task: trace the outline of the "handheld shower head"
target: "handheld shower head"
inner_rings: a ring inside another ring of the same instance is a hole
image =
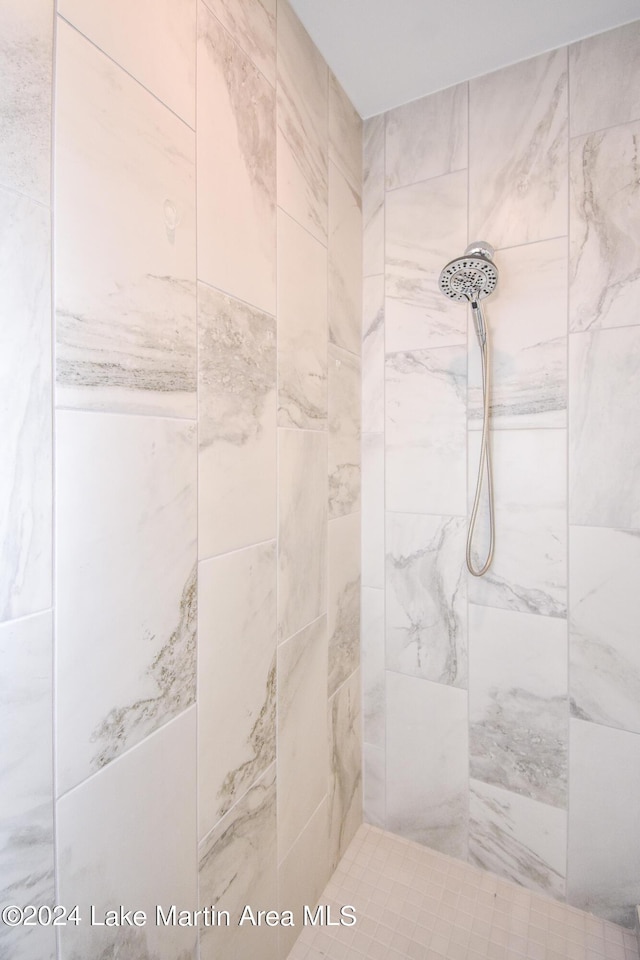
[[[493,261],[494,249],[487,243],[480,240],[469,245],[462,257],[454,259],[445,266],[440,274],[439,283],[440,290],[448,297],[456,301],[467,301],[473,304],[493,293],[497,284],[498,276],[498,271]]]

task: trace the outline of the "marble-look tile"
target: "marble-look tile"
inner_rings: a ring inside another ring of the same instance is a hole
[[[570,131],[572,136],[589,133],[599,129],[640,119],[640,19],[628,24],[583,40],[569,46],[570,98]]]
[[[196,417],[195,174],[195,140],[194,133],[153,96],[61,19],[57,31],[56,90],[56,193],[55,246],[57,342],[56,351],[57,404],[61,406]]]
[[[360,358],[330,343],[328,359],[328,408],[329,418],[328,451],[329,516],[335,518],[359,510],[360,500],[361,452],[360,448],[361,410],[361,365]]]
[[[570,531],[570,692],[572,713],[576,717],[640,733],[640,646],[636,627],[640,622],[640,597],[637,586],[640,563],[640,534],[602,528],[572,527]]]
[[[335,692],[328,705],[329,747],[328,809],[329,819],[329,851],[331,870],[335,868],[362,821],[362,754],[360,674],[358,670]]]
[[[384,588],[385,552],[384,540],[385,536],[385,501],[384,482],[385,464],[384,433],[377,434],[364,434],[362,438],[362,513],[362,586]]]
[[[50,247],[50,214],[45,208],[24,198],[0,189],[0,219],[3,225],[0,240],[0,324],[3,345],[0,354],[0,380],[5,398],[0,407],[0,502],[4,507],[0,514],[0,621],[13,619],[48,608],[51,604],[51,548],[52,484]]]
[[[384,749],[365,742],[363,746],[363,810],[364,822],[384,829],[386,822],[386,789],[385,785],[386,773],[386,762]]]
[[[199,565],[198,590],[198,706],[199,837],[203,838],[275,759],[276,745],[276,547],[273,541],[203,562]]]
[[[329,162],[328,248],[328,290],[329,332],[331,342],[356,354],[360,354],[361,348],[362,301],[362,207],[360,197],[335,164]]]
[[[464,518],[387,513],[386,607],[387,667],[401,673],[459,687],[467,686],[467,647],[466,582],[464,561],[466,526]]]
[[[545,430],[498,430],[492,436],[492,449],[496,530],[494,559],[489,571],[481,578],[469,578],[469,599],[476,604],[561,618],[566,616],[566,582],[567,526],[566,483],[567,438],[565,429]],[[472,554],[476,566],[485,559],[488,539],[488,525],[485,494],[483,494]],[[469,504],[474,496],[479,457],[480,431],[469,434]]]
[[[469,683],[470,773],[474,778],[557,807],[565,807],[567,799],[568,686],[567,667],[567,624],[563,619],[539,616],[470,604],[469,609]]]
[[[468,85],[463,83],[437,92],[389,111],[386,115],[386,186],[388,190],[436,177],[466,168],[468,149]]]
[[[637,174],[640,163],[640,122],[602,131],[572,141],[570,155],[571,206],[570,211],[570,329],[577,332],[592,329],[640,324],[640,238],[637,225],[640,202],[640,182]],[[640,43],[637,56],[640,61]]]
[[[470,783],[469,862],[528,888],[559,899],[564,898],[565,886],[567,833],[567,815],[565,811],[531,799],[472,779]]]
[[[278,870],[279,910],[292,910],[296,927],[280,926],[279,931],[279,960],[285,960],[303,925],[305,904],[312,908],[319,900],[329,877],[329,866],[327,840],[328,832],[328,805],[325,797],[285,858],[279,865]]]
[[[466,511],[466,415],[467,361],[466,346],[454,346],[445,348],[392,354],[387,356],[386,371],[386,504],[388,510],[417,513],[463,515]]]
[[[88,4],[80,0],[58,0],[57,12],[68,21],[171,109],[191,127],[195,127],[196,18],[197,0],[155,0],[151,3],[129,3],[125,0],[100,0]]]
[[[387,672],[387,754],[386,787],[387,829],[449,855],[466,859],[467,846],[468,758],[467,731],[467,695],[465,691],[420,679]]]
[[[190,705],[195,699],[196,615],[196,425],[174,420],[59,410],[56,423],[57,633],[57,738],[58,790],[61,794],[119,756]]]
[[[50,197],[52,69],[54,10],[54,0],[32,0],[27,4],[19,0],[7,0],[0,13],[0,72],[2,76],[2,87],[0,91],[0,184],[48,205]]]
[[[328,67],[301,23],[288,0],[279,0],[277,22],[278,73],[277,94],[277,186],[278,205],[321,241],[326,242],[327,234],[328,183],[327,174],[328,150]]]
[[[614,527],[632,530],[640,530],[640,444],[638,440],[638,411],[640,403],[640,328],[636,326],[569,335],[570,403],[569,465],[570,485],[570,521],[574,524]]]
[[[282,860],[289,852],[294,842],[326,793],[328,765],[327,738],[327,617],[322,616],[278,647],[278,760],[277,765],[278,787],[278,861]]]
[[[567,49],[562,48],[518,63],[470,82],[469,179],[469,237],[485,239],[498,249],[567,234]]]
[[[363,742],[382,748],[385,742],[385,619],[384,615],[385,601],[383,590],[364,587],[361,593],[361,652],[363,695]]]
[[[360,603],[361,569],[360,514],[352,514],[330,521],[328,527],[328,694],[330,697],[360,664]]]
[[[635,905],[640,902],[640,875],[638,869],[638,852],[640,848],[640,822],[637,799],[640,795],[640,735],[573,719],[570,723],[570,798],[567,896],[570,903],[610,920],[631,927],[635,927]]]
[[[337,166],[349,182],[356,194],[361,195],[362,191],[363,163],[363,122],[334,74],[329,72],[328,112],[329,159]]]
[[[203,558],[274,538],[276,530],[276,324],[273,317],[199,283],[198,310],[199,345],[199,556]]]
[[[439,273],[448,261],[462,255],[467,244],[467,172],[460,171],[439,178],[398,189],[387,195],[385,212],[386,282],[386,348],[388,352],[466,343],[466,315],[464,306],[445,297],[438,288]]]
[[[239,46],[250,58],[254,64],[265,76],[274,87],[276,82],[276,0],[204,0],[205,4],[223,25]]]
[[[161,729],[134,750],[60,799],[57,805],[57,842],[60,904],[78,904],[82,925],[61,927],[61,960],[119,956],[144,960],[190,960],[196,947],[197,932],[194,927],[156,925],[156,906],[161,905],[165,913],[173,903],[179,909],[196,910],[197,904],[196,812],[196,716],[194,707]],[[89,904],[94,904],[96,919],[104,920],[105,911],[122,906],[145,911],[149,921],[142,927],[110,927],[89,925]]]
[[[270,83],[239,48],[209,9],[200,2],[198,32],[197,164],[198,168],[198,278],[269,313],[276,313],[276,168],[275,91]]]
[[[384,240],[385,218],[384,210],[385,196],[384,171],[385,154],[384,153],[385,118],[382,114],[363,121],[363,180],[362,191],[363,213],[363,275],[367,277],[384,273]]]
[[[53,659],[52,613],[46,612],[14,622],[0,625],[0,659],[3,665],[0,687],[0,726],[2,730],[0,749],[0,903],[7,904],[54,905],[53,750],[52,711],[53,685],[52,675]],[[12,928],[0,923],[0,956],[17,960],[54,960],[56,952],[54,927],[41,926]]]
[[[274,909],[277,901],[276,810],[276,780],[274,763],[199,845],[199,883],[201,907],[216,905],[217,909],[230,911],[230,926],[213,926],[200,931],[200,960],[216,960],[259,956],[261,960],[277,960],[277,927],[238,925],[245,905],[249,905],[253,911]]]
[[[280,429],[278,442],[279,454],[278,601],[278,640],[285,640],[326,611],[327,514],[327,438],[325,433]]]
[[[278,422],[279,426],[323,429],[327,422],[327,351],[328,329],[327,304],[327,249],[287,214],[279,210],[278,215]]]
[[[378,433],[384,430],[385,339],[384,320],[384,276],[365,277],[363,288],[362,376],[362,432]]]
[[[563,237],[501,251],[495,256],[500,273],[497,291],[483,306],[490,337],[491,353],[491,424],[493,428],[566,427],[567,381],[567,241]],[[483,409],[481,359],[472,320],[469,315],[469,427],[481,430]]]

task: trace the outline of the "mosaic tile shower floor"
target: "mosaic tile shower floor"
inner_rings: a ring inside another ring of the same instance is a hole
[[[464,960],[630,960],[640,960],[640,953],[635,933],[501,879],[472,866],[370,826],[362,824],[319,901],[331,906],[333,919],[338,916],[341,905],[350,904],[356,908],[358,922],[352,927],[305,927],[287,960]]]

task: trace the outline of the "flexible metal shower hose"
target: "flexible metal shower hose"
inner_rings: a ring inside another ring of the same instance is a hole
[[[480,347],[481,355],[483,398],[483,420],[480,455],[475,496],[470,518],[466,549],[466,561],[469,572],[476,577],[483,576],[491,565],[494,551],[495,533],[493,484],[489,427],[490,405],[490,343],[488,333],[480,305],[476,302],[471,303],[474,319],[474,323]],[[483,483],[483,477],[486,473],[490,533],[489,546],[485,562],[479,569],[474,566],[472,558],[472,548]]]

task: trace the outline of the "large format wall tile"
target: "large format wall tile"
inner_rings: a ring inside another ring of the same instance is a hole
[[[276,181],[275,90],[201,1],[199,10],[198,43],[197,161],[198,167],[198,278],[269,313],[276,313]]]
[[[193,132],[141,86],[61,19],[57,30],[56,103],[56,227],[57,403],[66,406],[196,417],[195,240],[195,145]]]
[[[327,792],[328,755],[327,748],[327,617],[323,616],[279,646],[278,655],[278,861],[283,859]]]
[[[304,906],[307,905],[312,908],[317,904],[329,877],[329,867],[327,842],[328,816],[328,805],[325,797],[285,858],[279,865],[278,874],[279,910],[292,910],[296,927],[280,926],[279,931],[279,960],[285,960],[303,924]]]
[[[385,599],[383,590],[363,587],[361,598],[362,648],[361,655],[362,663],[363,705],[363,742],[383,748],[385,743]]]
[[[328,723],[329,727],[329,769],[328,792],[329,833],[329,850],[331,871],[335,869],[362,821],[362,751],[360,674],[357,670],[336,692],[329,701]]]
[[[274,317],[199,283],[198,314],[199,340],[199,555],[203,558],[273,538],[276,531],[276,325]]]
[[[59,0],[57,7],[59,13],[193,128],[195,123],[196,16],[197,0],[155,0],[148,2],[129,3],[125,0],[101,0],[88,4],[80,0]]]
[[[344,682],[359,665],[360,623],[360,551],[360,514],[352,514],[330,521],[328,532],[328,633],[329,637],[328,660],[328,696],[332,695],[340,684]]]
[[[278,620],[278,640],[284,640],[326,612],[327,507],[327,439],[325,433],[280,429],[279,445]]]
[[[81,960],[88,957],[126,956],[167,960],[189,960],[197,944],[195,927],[157,925],[156,908],[159,904],[166,913],[173,903],[180,909],[195,910],[197,906],[196,815],[196,716],[193,708],[163,728],[138,747],[60,799],[57,806],[58,867],[60,904],[78,904],[83,923],[61,927],[61,960]],[[145,927],[121,927],[89,926],[89,904],[94,904],[96,919],[104,920],[105,911],[122,907],[145,911],[148,919]]]
[[[2,76],[2,87],[0,91],[0,184],[48,205],[50,196],[52,67],[54,11],[54,0],[30,0],[29,4],[21,0],[7,0],[0,13],[0,72]]]
[[[329,170],[328,246],[329,273],[328,282],[329,333],[332,343],[360,355],[361,345],[362,299],[362,208],[360,196],[335,164],[330,161]]]
[[[386,609],[387,667],[401,673],[459,687],[467,687],[466,579],[464,567],[465,537],[465,523],[463,518],[388,513],[387,518]]]
[[[386,115],[386,186],[388,190],[436,177],[466,168],[467,164],[468,98],[468,85],[464,83],[440,91],[389,111]]]
[[[569,866],[567,892],[569,901],[580,908],[591,911],[608,919],[631,927],[635,926],[635,905],[640,902],[640,875],[638,871],[638,852],[640,848],[640,823],[637,800],[640,795],[640,736],[579,720],[570,720],[570,749]]]
[[[384,749],[365,742],[363,746],[363,812],[364,822],[386,829],[386,754]]]
[[[569,47],[570,92],[570,131],[573,136],[640,119],[640,20],[636,21],[578,42]]]
[[[566,467],[566,430],[498,430],[492,438],[496,528],[495,555],[491,569],[481,578],[472,578],[469,584],[469,599],[474,603],[529,613],[560,617],[566,616],[566,556],[567,552]],[[477,566],[486,556],[488,522],[484,498],[479,513],[473,552],[474,561]],[[480,440],[479,431],[469,433],[469,497],[470,503],[475,489]]]
[[[471,604],[469,608],[469,681],[470,771],[474,778],[559,807],[566,807],[568,719],[567,662],[567,626],[565,620],[479,606]]]
[[[640,595],[637,588],[640,565],[640,538],[637,531],[629,532],[600,528],[572,527],[570,531],[570,689],[572,713],[577,717],[640,733],[640,646],[636,627],[640,622]]]
[[[274,763],[199,845],[199,873],[200,907],[216,905],[230,913],[229,926],[211,926],[202,931],[200,942],[200,957],[204,960],[258,956],[263,960],[277,960],[277,928],[267,926],[237,925],[246,904],[254,911],[274,909],[277,901],[276,814],[276,780]]]
[[[276,745],[276,547],[273,541],[203,562],[199,566],[198,599],[198,717],[199,837],[203,838],[275,759]]]
[[[50,607],[52,566],[51,546],[52,484],[50,242],[50,217],[47,210],[25,198],[0,190],[0,220],[2,227],[0,238],[0,326],[3,346],[0,352],[0,379],[7,396],[0,405],[0,504],[0,561],[3,573],[0,579],[0,622],[43,610]]]
[[[463,515],[466,510],[465,484],[466,480],[465,448],[466,444],[466,347],[459,346],[439,349],[392,354],[387,357],[386,374],[386,504],[388,510],[418,513]]]
[[[363,289],[362,382],[362,433],[375,433],[384,431],[385,343],[384,314],[384,276],[365,277]]]
[[[529,888],[557,898],[564,898],[567,833],[567,815],[565,811],[478,781],[470,780],[469,860],[476,865]]]
[[[362,438],[362,475],[361,486],[362,508],[362,555],[361,559],[362,571],[362,582],[364,586],[384,588],[385,554],[385,460],[384,433],[377,434],[364,434]]]
[[[467,741],[467,695],[465,691],[416,678],[387,672],[387,829],[453,856],[466,858],[467,845],[468,746]]]
[[[638,177],[640,122],[602,131],[572,141],[570,158],[571,172],[570,248],[571,252],[570,327],[572,331],[640,324],[640,238],[637,225],[640,205],[640,182]],[[640,60],[640,41],[637,54]]]
[[[329,515],[334,518],[359,510],[360,504],[360,470],[361,368],[360,358],[330,343],[328,361],[328,396],[329,418],[328,453],[329,487]]]
[[[638,440],[638,412],[640,401],[640,328],[636,326],[570,335],[570,437],[569,458],[570,480],[570,522],[576,524],[615,527],[631,530],[640,530],[640,444]]]
[[[16,903],[21,906],[28,904],[54,906],[53,744],[52,717],[53,682],[52,678],[53,658],[52,613],[48,612],[0,626],[0,659],[3,665],[0,686],[0,725],[2,732],[0,751],[0,810],[0,902],[4,905]],[[0,923],[0,956],[17,960],[54,960],[56,952],[54,927],[40,926],[12,928]]]
[[[384,273],[385,188],[384,179],[384,159],[385,118],[383,114],[365,120],[363,126],[363,180],[362,191],[363,213],[363,276],[367,277]]]
[[[327,255],[325,247],[284,212],[278,211],[278,424],[283,427],[324,428],[327,422],[327,351],[328,329],[327,306]]]
[[[194,702],[195,695],[196,565],[196,425],[174,420],[69,411],[58,411],[56,428],[57,626],[57,698],[58,790],[60,794],[114,759]]]
[[[255,65],[275,87],[276,80],[276,0],[204,0],[206,5],[222,24],[240,47],[251,59]]]
[[[328,180],[328,67],[287,0],[279,0],[277,21],[278,65],[277,104],[277,204],[320,240],[326,241],[327,232]]]
[[[336,165],[358,195],[362,193],[363,160],[362,121],[334,74],[330,72],[329,79],[328,121],[329,147],[329,160]]]
[[[566,427],[567,367],[567,241],[562,237],[498,252],[496,259],[500,274],[496,292],[483,306],[489,332],[491,351],[491,428]],[[469,393],[469,416],[471,428],[481,429],[483,407],[480,353],[470,316]]]
[[[470,102],[469,223],[471,239],[485,239],[498,249],[567,234],[567,52],[565,47],[513,65],[470,82]]]
[[[438,286],[439,273],[447,262],[462,255],[467,244],[467,172],[462,171],[396,190],[387,195],[385,214],[386,298],[386,348],[388,352],[466,343],[466,311],[462,304],[453,302],[442,294]]]

